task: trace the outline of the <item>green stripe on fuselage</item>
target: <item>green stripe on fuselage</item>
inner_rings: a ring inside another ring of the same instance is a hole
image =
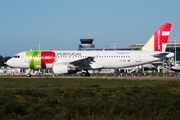
[[[39,51],[28,51],[27,53],[26,51],[26,56],[30,57],[29,58],[29,67],[31,68],[35,68],[35,66],[37,66],[41,67],[41,53],[43,52]]]

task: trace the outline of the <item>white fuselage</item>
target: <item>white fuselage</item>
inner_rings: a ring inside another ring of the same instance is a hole
[[[166,58],[166,56],[162,56],[156,57],[152,56],[155,54],[161,53],[163,52],[154,52],[136,51],[50,51],[52,52],[56,53],[55,54],[54,58],[51,56],[47,56],[42,59],[44,59],[48,60],[52,59],[56,59],[52,62],[54,63],[48,63],[46,64],[46,68],[52,68],[52,66],[53,64],[64,63],[68,64],[72,62],[73,61],[77,61],[81,59],[84,59],[88,57],[94,57],[94,60],[91,62],[97,64],[94,66],[98,65],[102,67],[99,68],[109,69],[112,68],[122,68],[134,66],[141,65],[152,62],[162,60]],[[30,62],[33,58],[33,61],[41,61],[42,57],[43,56],[34,55],[36,56],[27,56],[26,52],[22,52],[15,55],[18,56],[18,57],[8,60],[7,64],[12,67],[25,68],[31,68],[30,66]],[[35,66],[34,69],[38,68],[42,68],[42,62],[41,64],[33,65]],[[98,67],[94,67],[95,70],[96,69],[98,69]],[[79,68],[82,69],[89,69],[87,68]],[[93,69],[93,67],[90,68],[92,68]]]

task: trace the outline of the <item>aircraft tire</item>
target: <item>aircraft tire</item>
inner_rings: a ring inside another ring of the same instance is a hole
[[[90,73],[88,71],[86,74],[86,77],[90,77]]]
[[[29,73],[28,72],[27,77],[31,77],[31,74]]]
[[[84,73],[83,71],[81,74],[82,77],[85,77],[86,75],[85,71]]]

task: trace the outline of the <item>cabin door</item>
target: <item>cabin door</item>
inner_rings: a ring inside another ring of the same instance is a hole
[[[136,53],[136,62],[141,62],[141,53]]]

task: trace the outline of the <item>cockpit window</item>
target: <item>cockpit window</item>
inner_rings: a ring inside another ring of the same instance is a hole
[[[20,56],[18,55],[16,55],[12,58],[20,58]]]

